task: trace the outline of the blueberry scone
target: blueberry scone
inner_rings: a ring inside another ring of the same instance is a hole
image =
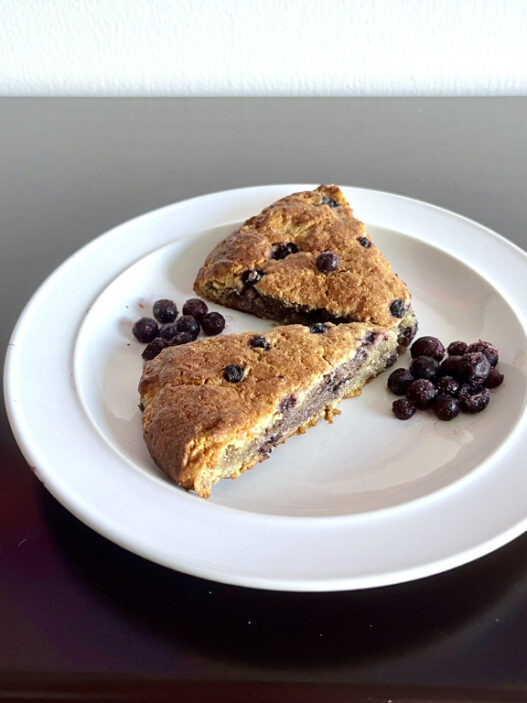
[[[411,296],[404,282],[400,280],[367,232],[363,223],[354,217],[353,211],[340,189],[334,185],[322,185],[315,190],[296,193],[277,201],[246,222],[215,247],[198,273],[194,287],[199,295],[226,306],[285,323],[341,322],[360,321],[397,329],[399,350],[409,346],[418,326],[411,305]]]
[[[195,490],[201,497],[208,497],[212,486],[224,477],[234,478],[268,457],[273,448],[291,435],[302,433],[322,417],[330,421],[341,399],[360,394],[364,384],[394,362],[397,357],[397,329],[361,323],[333,324],[325,321],[310,324],[280,326],[264,334],[250,333],[232,334],[165,349],[154,359],[145,364],[139,388],[143,410],[143,428],[146,444],[153,459],[161,469],[183,488]]]

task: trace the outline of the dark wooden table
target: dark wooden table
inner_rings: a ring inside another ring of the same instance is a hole
[[[326,594],[275,593],[219,585],[158,567],[113,545],[77,521],[44,490],[22,459],[2,411],[0,430],[0,700],[28,700],[343,701],[527,701],[527,535],[470,565],[428,579],[375,590]],[[55,267],[88,240],[126,219],[175,200],[226,188],[268,183],[333,182],[397,192],[445,206],[490,226],[521,246],[527,247],[527,102],[523,99],[413,99],[4,99],[0,101],[0,263],[2,351],[25,301]]]

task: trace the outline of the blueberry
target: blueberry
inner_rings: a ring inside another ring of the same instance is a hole
[[[398,356],[397,351],[393,351],[387,359],[385,363],[385,368],[388,368],[392,366],[397,362],[398,358]]]
[[[452,376],[455,378],[459,378],[460,374],[460,364],[462,356],[453,355],[448,357],[440,364],[439,371],[439,375]]]
[[[176,346],[188,343],[194,341],[193,335],[188,332],[183,331],[177,333],[170,341],[170,346]]]
[[[363,339],[365,344],[373,344],[373,342],[377,339],[378,335],[378,334],[372,331],[368,331],[365,335]]]
[[[246,287],[250,287],[256,284],[263,276],[263,272],[259,270],[246,270],[242,276],[242,280]]]
[[[433,358],[429,356],[418,356],[420,357],[414,358],[410,366],[410,373],[417,379],[425,379],[432,380],[436,378],[438,372],[439,366],[438,362]]]
[[[484,354],[487,358],[491,366],[496,366],[499,358],[498,350],[495,346],[488,342],[480,340],[478,342],[470,344],[467,349],[466,353],[480,352]]]
[[[504,379],[504,375],[499,372],[494,366],[491,366],[488,377],[484,382],[484,386],[487,388],[494,388],[498,387],[502,383]]]
[[[176,319],[178,312],[177,308],[174,302],[168,299],[162,299],[155,302],[153,306],[153,316],[161,323],[168,323],[172,322]]]
[[[490,393],[487,388],[475,389],[469,384],[464,384],[461,388],[458,395],[460,406],[464,412],[473,414],[483,411],[488,405],[490,398]]]
[[[146,343],[150,342],[155,339],[158,333],[158,327],[157,323],[153,318],[143,317],[136,321],[132,329],[133,334],[137,338],[139,342]]]
[[[279,405],[279,410],[282,414],[286,414],[290,410],[296,405],[297,399],[294,395],[289,395],[282,399]]]
[[[202,317],[208,312],[208,308],[205,302],[197,298],[191,298],[186,301],[182,309],[183,315],[191,315],[199,321],[201,321]]]
[[[397,340],[399,345],[403,347],[407,347],[409,346],[417,331],[417,324],[413,324],[415,325],[405,327],[399,331]]]
[[[488,377],[491,366],[489,361],[485,355],[481,352],[473,352],[464,354],[459,363],[459,376],[461,380],[470,382],[479,380],[483,381]]]
[[[369,248],[371,247],[371,243],[369,239],[366,237],[360,237],[356,240],[365,248]]]
[[[439,393],[443,395],[448,395],[455,396],[459,390],[460,385],[458,380],[452,376],[447,375],[440,378],[436,385]]]
[[[338,203],[334,200],[327,197],[328,196],[323,195],[322,198],[322,203],[320,204],[327,205],[332,208],[334,208],[338,207]]]
[[[268,458],[270,454],[274,447],[276,447],[283,437],[283,433],[278,432],[270,436],[267,441],[262,444],[258,450],[259,453],[265,457]]]
[[[310,332],[314,334],[319,334],[323,333],[327,330],[327,326],[324,323],[320,322],[315,322],[317,323],[310,324],[309,327]]]
[[[244,371],[242,367],[238,365],[233,365],[226,366],[223,372],[223,376],[225,380],[231,383],[238,383],[243,379],[244,375]]]
[[[445,350],[443,345],[438,338],[428,336],[424,336],[417,339],[412,345],[410,350],[412,358],[416,358],[422,356],[427,356],[432,358],[439,362],[442,360],[445,354]]]
[[[404,300],[400,299],[396,299],[391,303],[390,308],[390,312],[392,316],[398,318],[402,318],[406,311],[406,306]]]
[[[416,410],[416,406],[412,402],[407,399],[400,399],[393,402],[392,407],[392,411],[397,418],[401,420],[406,420],[410,418],[415,414]]]
[[[272,258],[278,260],[284,259],[291,254],[297,253],[299,251],[297,246],[293,241],[288,243],[275,245],[275,248],[273,249]]]
[[[459,399],[462,389],[464,394],[476,394],[480,392],[483,388],[483,380],[479,379],[474,379],[476,380],[464,382],[461,380],[460,390],[458,390],[457,396]]]
[[[158,337],[146,346],[142,354],[142,358],[146,360],[151,360],[157,356],[160,352],[168,346],[167,340]]]
[[[260,348],[264,350],[270,350],[270,344],[263,336],[257,335],[250,339],[250,346],[254,348]]]
[[[201,323],[204,333],[209,336],[213,336],[221,333],[225,326],[225,319],[220,313],[216,312],[210,312],[203,316]]]
[[[466,353],[467,349],[467,344],[462,341],[454,341],[448,345],[447,350],[447,354],[450,356],[462,356]]]
[[[417,408],[421,409],[425,409],[429,407],[437,394],[437,391],[431,381],[424,379],[417,379],[409,384],[407,388],[407,396],[408,400],[412,401]]]
[[[392,372],[388,377],[387,386],[391,392],[397,395],[405,395],[408,385],[415,379],[408,369],[400,368]]]
[[[178,330],[175,323],[168,323],[161,326],[158,333],[163,339],[170,340],[177,334]]]
[[[323,273],[330,273],[336,270],[339,264],[339,260],[337,255],[330,251],[324,251],[317,256],[316,262],[316,266],[319,271]]]
[[[338,377],[334,374],[324,374],[324,380],[325,384],[329,389],[333,393],[337,393],[343,385],[347,382],[345,378]]]
[[[443,421],[449,421],[455,418],[459,413],[459,404],[458,400],[450,395],[438,395],[433,402],[433,410],[438,418]]]
[[[177,320],[175,324],[176,332],[188,332],[194,340],[198,336],[200,328],[198,321],[191,315],[184,315]]]

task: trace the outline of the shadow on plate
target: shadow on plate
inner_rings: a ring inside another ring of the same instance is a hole
[[[174,259],[167,258],[168,273],[167,278],[172,281],[176,281],[179,289],[185,291],[190,295],[194,295],[193,286],[195,279],[200,267],[214,247],[238,227],[240,223],[235,223],[223,225],[208,229],[203,233],[184,242],[183,247]]]
[[[481,650],[494,635],[488,627],[490,609],[508,607],[519,580],[527,576],[527,538],[522,538],[476,562],[446,573],[410,583],[376,589],[335,593],[285,593],[248,589],[219,584],[172,571],[137,557],[96,534],[73,517],[52,498],[42,490],[42,508],[52,535],[64,558],[65,564],[121,616],[127,628],[148,629],[155,637],[194,651],[201,656],[209,657],[225,665],[239,663],[277,670],[301,666],[316,669],[329,665],[379,664],[411,654],[457,635],[465,628],[464,640]]]

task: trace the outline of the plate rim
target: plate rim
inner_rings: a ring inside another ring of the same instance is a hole
[[[53,471],[46,473],[45,462],[38,460],[24,431],[24,424],[12,392],[13,376],[16,369],[16,355],[15,346],[24,323],[33,308],[50,287],[57,281],[68,267],[83,259],[87,253],[119,232],[156,216],[176,212],[179,207],[193,207],[212,198],[232,197],[237,194],[246,194],[274,189],[283,189],[284,193],[312,188],[312,184],[270,184],[261,186],[250,186],[205,194],[170,204],[142,214],[117,225],[88,242],[59,265],[40,285],[24,307],[14,328],[8,345],[4,369],[4,394],[8,418],[17,443],[30,466],[38,465],[37,476],[51,493],[72,513],[91,528],[123,547],[147,559],[197,576],[231,584],[275,590],[316,591],[346,590],[392,584],[424,577],[464,564],[505,544],[527,529],[527,515],[507,530],[474,547],[428,565],[422,565],[367,577],[334,577],[304,580],[301,576],[297,581],[290,577],[285,579],[237,574],[223,574],[209,567],[185,563],[178,563],[177,559],[167,559],[148,551],[141,550],[122,534],[117,526],[102,525],[99,514],[97,519],[81,508],[82,498],[75,504],[60,489],[60,481],[53,480]],[[344,190],[359,191],[382,198],[387,196],[409,202],[457,218],[497,239],[501,245],[507,246],[527,264],[527,253],[511,241],[487,227],[465,216],[430,203],[394,193],[352,186],[341,186]],[[505,292],[500,291],[525,329],[526,322],[523,314]],[[436,244],[430,244],[457,258],[456,254]],[[168,242],[144,251],[145,256]],[[481,276],[481,270],[463,261]],[[512,435],[517,435],[514,428],[506,441],[508,443]],[[276,516],[259,515],[263,519]]]

